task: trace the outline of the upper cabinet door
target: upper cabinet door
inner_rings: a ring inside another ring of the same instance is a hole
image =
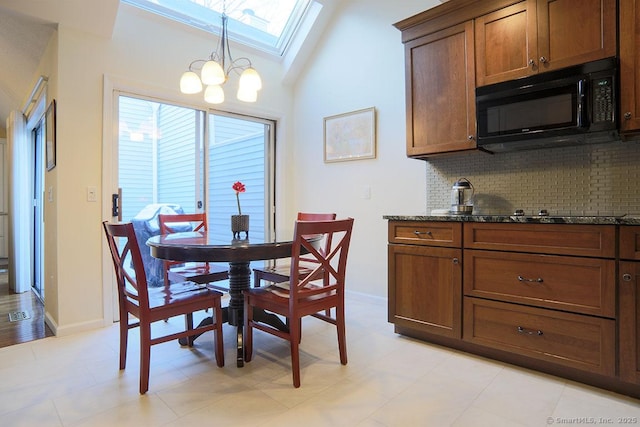
[[[538,22],[538,57],[540,72],[557,69],[592,61],[616,55],[616,0],[582,0],[578,2],[574,0],[538,0],[537,18]]]
[[[405,44],[405,51],[407,134],[407,156],[421,158],[433,154],[475,149],[475,81],[473,33],[473,21],[466,22],[419,38]]]
[[[640,0],[626,0],[620,2],[619,40],[620,48],[620,78],[621,132],[626,133],[635,133],[640,131]]]
[[[479,17],[475,19],[476,79],[477,87],[514,79],[541,72],[549,71],[613,56],[616,54],[616,0],[526,0]]]
[[[476,86],[482,86],[525,76],[537,72],[538,48],[537,44],[538,40],[536,17],[536,0],[528,0],[496,11],[480,17],[475,20],[476,74]]]

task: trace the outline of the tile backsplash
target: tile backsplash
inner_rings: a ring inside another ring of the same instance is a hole
[[[510,214],[516,209],[523,209],[527,215],[537,214],[540,209],[547,209],[550,215],[640,215],[640,142],[615,142],[606,144],[536,150],[510,153],[489,154],[481,152],[466,153],[427,160],[427,179],[427,215],[433,210],[449,208],[451,187],[458,178],[467,177],[475,188],[474,214]]]

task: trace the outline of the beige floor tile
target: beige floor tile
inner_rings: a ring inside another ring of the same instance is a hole
[[[484,389],[480,386],[440,374],[435,369],[428,373],[417,377],[416,381],[375,412],[371,418],[380,422],[387,426],[406,426],[410,425],[439,426],[447,426],[452,424],[472,403]]]
[[[526,425],[500,416],[496,414],[485,411],[478,407],[471,407],[463,412],[458,419],[456,419],[452,425],[454,427],[512,427],[523,427]]]
[[[175,341],[153,346],[149,393],[139,396],[139,344],[137,331],[131,331],[127,367],[123,372],[118,369],[118,325],[62,338],[53,337],[0,349],[0,426],[72,427],[83,426],[168,426],[183,427],[197,425],[340,427],[451,426],[543,426],[581,420],[612,421],[608,425],[632,425],[640,423],[640,401],[558,378],[397,335],[386,321],[386,304],[377,300],[350,296],[347,306],[348,365],[340,365],[334,326],[312,319],[304,322],[300,357],[302,386],[298,389],[293,388],[289,345],[285,340],[255,331],[253,359],[242,368],[236,368],[236,328],[224,324],[225,367],[217,368],[213,354],[213,333],[209,332],[200,337],[193,348],[181,347]],[[156,330],[165,332],[182,326],[182,318],[156,324]],[[198,313],[197,321],[208,314]]]
[[[547,420],[553,413],[565,387],[565,380],[531,371],[510,366],[504,368],[483,391],[481,395],[473,402],[473,406],[514,422],[529,426],[535,426],[546,425]]]

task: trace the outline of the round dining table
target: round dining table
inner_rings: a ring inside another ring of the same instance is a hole
[[[155,258],[166,260],[192,262],[229,262],[229,290],[230,298],[229,305],[223,309],[223,317],[229,324],[237,327],[237,366],[241,368],[244,364],[243,328],[244,324],[244,299],[242,291],[251,287],[251,261],[266,260],[291,257],[292,240],[261,243],[253,243],[248,239],[230,239],[224,240],[218,235],[204,231],[181,232],[164,235],[151,236],[146,243],[150,248],[151,255]],[[289,328],[274,314],[260,312],[253,315],[277,328],[285,331]],[[212,318],[207,318],[202,322],[211,322]]]

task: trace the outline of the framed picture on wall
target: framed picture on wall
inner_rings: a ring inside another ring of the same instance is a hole
[[[46,167],[48,172],[56,166],[56,102],[54,98],[50,104],[46,112],[45,118],[46,128],[46,145],[45,143],[46,151]]]
[[[371,159],[376,157],[376,134],[375,107],[359,110],[341,114],[324,118],[324,162],[334,162],[365,159]]]

